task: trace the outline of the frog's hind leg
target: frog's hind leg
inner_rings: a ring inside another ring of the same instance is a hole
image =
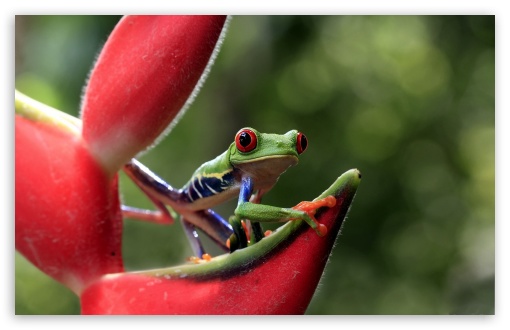
[[[124,217],[160,224],[173,224],[175,220],[179,215],[174,212],[170,213],[166,206],[160,201],[156,199],[142,189],[146,195],[152,202],[156,207],[159,211],[154,211],[132,207],[124,205],[121,205],[121,208],[123,216]]]
[[[141,209],[124,205],[122,205],[121,208],[123,217],[138,220],[160,224],[174,224],[174,219],[167,212],[146,210],[147,209]]]
[[[179,215],[173,211],[169,211],[166,205],[172,205],[164,202],[170,200],[176,203],[183,199],[182,193],[169,185],[152,172],[146,167],[134,158],[123,166],[123,170],[133,182],[137,185],[156,207],[158,211],[151,211],[122,205],[122,210],[123,216],[135,219],[163,224],[172,224]],[[162,198],[163,195],[166,199]]]
[[[190,211],[185,207],[190,203],[189,198],[181,189],[175,189],[134,158],[131,161],[124,165],[123,170],[128,176],[144,193],[155,205],[158,211],[153,211],[143,210],[125,206],[121,207],[124,215],[141,220],[159,223],[173,223],[174,219],[181,219],[184,230],[193,250],[197,257],[201,258],[203,254],[204,250],[196,229],[199,229],[214,241],[222,250],[229,251],[225,243],[233,232],[233,230],[229,223],[220,216],[211,210]],[[178,208],[178,213],[173,210]]]
[[[198,235],[198,233],[194,225],[189,222],[183,217],[181,219],[181,223],[183,227],[183,229],[190,244],[194,254],[196,257],[201,258],[206,254],[205,250]]]
[[[193,212],[189,212],[183,215],[183,227],[184,227],[189,241],[194,251],[198,257],[202,256],[203,249],[198,246],[202,246],[197,231],[198,229],[212,240],[218,247],[227,252],[230,250],[227,245],[227,241],[233,232],[232,226],[225,220],[211,209],[204,210]]]

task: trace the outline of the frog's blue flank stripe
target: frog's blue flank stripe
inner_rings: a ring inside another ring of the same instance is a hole
[[[193,178],[189,183],[184,189],[184,193],[186,193],[189,198],[191,202],[203,198],[205,198],[216,195],[226,190],[231,187],[234,183],[234,176],[231,170],[220,177],[212,176],[203,176],[199,175]]]

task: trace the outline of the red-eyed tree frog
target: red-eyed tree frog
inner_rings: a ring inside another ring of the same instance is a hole
[[[260,204],[261,197],[275,185],[280,175],[290,167],[298,163],[298,156],[306,150],[309,142],[303,133],[293,130],[282,135],[261,133],[252,128],[242,128],[235,136],[235,140],[224,153],[200,166],[193,174],[189,181],[180,189],[174,189],[134,158],[122,168],[127,174],[155,204],[159,211],[147,211],[125,206],[122,207],[124,216],[162,223],[172,223],[175,218],[179,218],[190,241],[194,253],[200,258],[206,254],[198,237],[196,227],[201,230],[227,252],[246,247],[251,235],[251,242],[255,242],[265,237],[259,222],[284,222],[294,220],[304,220],[321,236],[325,235],[327,229],[315,220],[314,215],[317,209],[324,206],[332,207],[335,202],[334,198],[310,202],[303,202],[294,208],[283,208]],[[210,209],[215,206],[236,197],[239,201],[233,215],[228,222]],[[246,220],[248,225],[244,224],[241,220]]]

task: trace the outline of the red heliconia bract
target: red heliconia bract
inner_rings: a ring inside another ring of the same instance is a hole
[[[157,137],[166,129],[171,121],[181,110],[192,93],[210,60],[226,20],[226,16],[125,16],[112,32],[102,51],[92,72],[85,91],[82,110],[83,128],[83,138],[89,143],[91,151],[95,156],[111,173],[115,173],[121,165],[152,144]]]
[[[122,219],[120,211],[116,177],[112,180],[91,156],[79,136],[56,128],[44,122],[36,122],[16,115],[15,128],[15,210],[16,214],[15,237],[16,249],[41,270],[78,293],[93,280],[104,274],[123,271],[121,251]]]
[[[125,162],[148,146],[168,127],[199,82],[218,42],[226,20],[226,16],[126,16],[120,20],[110,36],[93,69],[85,92],[82,113],[83,119],[81,135],[78,128],[74,134],[50,123],[26,111],[31,107],[45,107],[29,99],[16,92],[16,140],[15,189],[16,249],[44,272],[69,287],[78,294],[92,281],[105,274],[123,271],[121,251],[122,223],[118,192],[117,172]]]

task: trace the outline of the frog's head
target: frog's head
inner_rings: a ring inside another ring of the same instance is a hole
[[[243,174],[251,176],[254,180],[264,186],[270,185],[274,185],[281,174],[290,167],[298,163],[298,156],[306,150],[308,143],[306,136],[302,133],[295,130],[290,131],[282,135],[261,133],[252,128],[243,128],[236,134],[234,143],[229,147],[230,155],[230,162],[234,168],[241,170]]]

